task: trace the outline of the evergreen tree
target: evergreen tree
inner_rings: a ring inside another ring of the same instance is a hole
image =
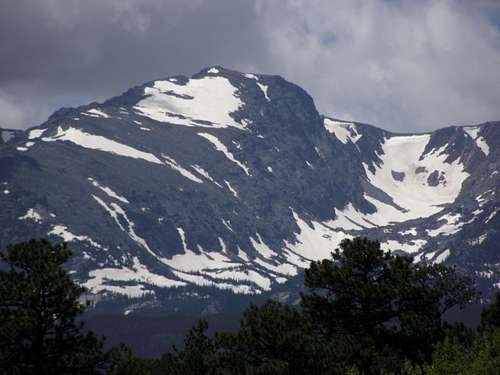
[[[305,274],[305,283],[310,292],[302,295],[302,306],[320,336],[329,337],[342,347],[344,354],[339,360],[347,365],[355,365],[364,374],[374,374],[386,371],[399,371],[406,358],[414,362],[421,363],[430,358],[433,343],[438,342],[443,336],[444,331],[441,316],[451,307],[464,304],[473,298],[472,282],[456,273],[454,269],[437,264],[429,265],[415,265],[410,257],[395,256],[381,250],[379,241],[371,241],[365,238],[342,241],[341,248],[332,253],[332,259],[313,262]]]
[[[241,320],[238,332],[234,334],[224,334],[216,336],[223,350],[224,356],[223,362],[245,364],[237,373],[304,374],[317,373],[328,374],[331,368],[327,365],[331,356],[329,351],[331,348],[324,342],[315,341],[310,325],[301,312],[294,308],[275,301],[269,300],[260,306],[250,305],[245,311]],[[233,369],[234,373],[238,369]]]
[[[498,375],[500,372],[500,329],[496,328],[487,333],[479,335],[477,335],[470,349],[463,345],[457,337],[451,335],[447,335],[444,340],[436,345],[430,364],[413,365],[408,362],[405,365],[401,373],[404,375],[447,375],[451,374],[456,375]]]
[[[107,354],[110,364],[107,374],[110,375],[147,375],[151,373],[152,369],[154,369],[156,361],[137,358],[132,354],[132,350],[125,344],[121,343],[121,344],[109,350]]]
[[[74,283],[63,266],[70,256],[70,252],[66,244],[52,246],[47,240],[31,240],[31,241],[10,246],[0,256],[1,265],[0,270],[0,366],[6,374],[38,374],[42,375],[67,374],[96,374],[99,366],[103,365],[105,357],[102,352],[102,341],[92,333],[82,333],[83,322],[76,320],[84,312],[84,306],[78,301],[85,289]]]
[[[479,329],[480,332],[484,332],[496,328],[500,328],[500,292],[497,292],[494,299],[493,303],[483,309],[481,313],[481,319]]]
[[[215,364],[216,360],[216,347],[212,339],[206,335],[208,324],[205,320],[201,320],[194,326],[193,326],[187,334],[184,342],[185,346],[183,351],[173,347],[172,352],[166,353],[160,361],[158,374],[181,375],[214,374],[216,368]]]

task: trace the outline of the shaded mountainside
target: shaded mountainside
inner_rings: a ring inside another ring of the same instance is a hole
[[[129,313],[157,309],[208,313],[224,311],[232,304],[244,303],[256,295],[295,301],[302,269],[312,260],[327,257],[343,238],[362,235],[381,240],[384,248],[413,255],[417,261],[447,262],[476,277],[482,290],[488,293],[500,286],[500,220],[498,203],[500,123],[444,128],[431,133],[414,135],[394,134],[372,126],[325,117],[317,112],[313,100],[304,90],[278,76],[245,74],[213,66],[189,78],[180,76],[145,83],[103,103],[59,110],[40,126],[9,137],[9,131],[1,131],[0,158],[1,246],[39,236],[70,242],[75,255],[68,266],[77,280],[88,288],[94,300],[112,310]]]

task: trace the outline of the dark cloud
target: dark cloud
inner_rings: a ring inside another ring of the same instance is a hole
[[[494,1],[417,2],[409,1],[294,1],[182,0],[6,0],[0,6],[0,126],[23,128],[41,123],[52,112],[62,106],[76,105],[113,96],[132,86],[157,78],[177,74],[192,74],[207,66],[220,65],[244,71],[280,74],[304,87],[313,95],[320,110],[331,115],[369,122],[394,130],[426,130],[439,126],[458,123],[470,123],[500,118],[500,107],[496,104],[500,93],[500,79],[497,72],[500,61],[499,10]]]

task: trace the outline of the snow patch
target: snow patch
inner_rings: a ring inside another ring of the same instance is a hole
[[[464,224],[460,222],[461,216],[460,214],[446,214],[437,219],[439,221],[444,220],[447,222],[435,230],[426,230],[429,236],[433,237],[441,235],[448,236],[457,233]]]
[[[149,246],[146,241],[135,232],[135,223],[130,220],[127,215],[125,211],[116,203],[112,203],[108,206],[103,200],[93,194],[92,196],[100,206],[104,208],[113,219],[121,230],[126,233],[136,244],[145,249],[148,253],[161,262],[165,264],[166,259],[158,256]],[[127,228],[124,227],[120,221],[119,216],[127,223]]]
[[[161,275],[150,272],[145,265],[141,264],[138,258],[134,256],[133,261],[133,266],[130,268],[125,267],[121,268],[109,268],[97,269],[89,272],[89,279],[82,285],[94,293],[99,293],[104,291],[108,291],[114,293],[126,295],[132,297],[140,297],[153,292],[145,289],[143,284],[166,288],[177,287],[186,285],[184,281],[173,280]],[[140,285],[107,285],[108,281],[115,282],[136,282]]]
[[[162,153],[162,157],[165,159],[165,163],[173,169],[177,171],[183,176],[189,179],[194,182],[199,183],[203,183],[203,181],[197,177],[192,173],[181,166],[173,159],[168,156]]]
[[[292,214],[300,231],[295,234],[295,243],[290,243],[285,240],[285,247],[297,254],[309,260],[316,260],[330,258],[330,254],[337,248],[342,240],[346,238],[352,238],[352,236],[348,235],[342,231],[336,230],[324,223],[313,221],[309,224],[304,221],[299,215],[292,210]]]
[[[449,256],[450,255],[450,251],[451,250],[447,249],[446,250],[439,254],[434,261],[436,263],[441,263],[446,260]]]
[[[69,231],[68,227],[64,225],[58,224],[60,225],[54,225],[50,231],[46,234],[57,236],[63,239],[64,242],[71,242],[75,241],[86,242],[95,248],[107,250],[106,248],[90,238],[90,237],[82,235],[76,235]]]
[[[238,193],[232,186],[229,181],[225,180],[224,181],[225,183],[228,188],[235,198],[239,198]]]
[[[102,118],[109,118],[111,117],[104,112],[100,110],[93,108],[95,109],[86,110],[88,111],[81,113],[83,114],[91,117]]]
[[[411,228],[405,231],[400,232],[401,235],[411,235],[416,236],[417,234],[416,227],[412,227],[414,228]]]
[[[257,82],[257,84],[263,93],[267,101],[271,101],[268,95],[268,86],[263,84],[259,82]]]
[[[350,141],[355,144],[362,136],[362,134],[359,134],[354,123],[349,122],[337,121],[328,118],[324,118],[324,126],[327,131],[335,135],[335,137],[343,143],[346,144]]]
[[[497,209],[493,211],[488,217],[485,221],[485,223],[489,223],[496,215],[500,210],[500,209]]]
[[[42,216],[33,208],[29,208],[31,209],[28,209],[25,215],[18,217],[19,220],[31,220],[37,223],[41,223],[42,221]]]
[[[230,223],[230,221],[226,221],[225,219],[221,219],[222,222],[224,226],[232,232],[234,232],[234,231]]]
[[[351,202],[343,210],[339,210],[334,208],[335,215],[335,219],[327,222],[328,225],[335,228],[340,228],[346,230],[359,230],[365,228],[370,228],[375,226],[368,221],[364,220],[366,215],[355,209]]]
[[[256,83],[263,93],[267,101],[271,101],[268,95],[268,86],[259,82],[259,77],[253,74],[245,74],[245,77],[256,81]]]
[[[473,246],[477,246],[483,243],[486,239],[488,235],[485,233],[476,238],[471,239],[468,241],[469,245]]]
[[[218,182],[214,180],[208,172],[200,166],[196,164],[191,166],[195,171],[216,185],[221,188],[224,188]]]
[[[75,128],[69,128],[64,130],[60,127],[58,127],[57,135],[41,138],[44,142],[67,141],[75,144],[81,147],[102,151],[121,156],[137,159],[141,159],[152,163],[163,164],[157,157],[152,154],[144,152],[127,145],[122,144],[104,137],[87,133]]]
[[[108,195],[110,197],[118,200],[124,203],[129,204],[130,202],[124,197],[120,195],[115,192],[110,188],[99,184],[97,181],[90,177],[88,179],[92,184],[94,186],[98,188]]]
[[[220,140],[216,137],[210,134],[206,133],[196,133],[200,136],[204,138],[210,142],[214,146],[216,150],[222,152],[226,157],[227,158],[238,166],[244,171],[246,175],[250,176],[251,174],[249,172],[249,168],[235,158],[234,156]]]
[[[29,131],[28,139],[30,139],[30,140],[38,138],[42,136],[43,134],[47,129],[34,129]]]
[[[428,241],[422,240],[415,240],[410,243],[401,243],[398,241],[392,240],[388,240],[388,241],[381,243],[381,249],[388,251],[394,251],[398,250],[407,253],[414,253],[419,251]]]
[[[468,178],[469,174],[464,169],[463,165],[457,160],[451,163],[444,162],[448,155],[444,151],[445,147],[422,156],[426,146],[430,139],[429,133],[424,135],[402,136],[396,136],[386,139],[382,145],[383,153],[380,157],[381,161],[380,166],[374,164],[375,172],[371,172],[367,164],[363,164],[365,172],[371,184],[383,191],[391,197],[396,205],[402,209],[373,199],[368,200],[377,206],[377,210],[384,208],[384,213],[378,211],[377,216],[377,222],[387,224],[393,221],[399,222],[424,217],[428,217],[442,210],[444,205],[453,202],[461,191],[462,183]],[[406,177],[402,180],[393,178],[393,171],[402,172]],[[433,183],[429,183],[431,173],[440,176],[438,180]]]
[[[479,137],[478,134],[481,129],[479,126],[475,126],[477,127],[464,127],[463,129],[466,134],[467,134],[474,140],[476,144],[486,156],[488,156],[490,151],[489,147],[484,138],[485,137]]]
[[[257,239],[256,241],[253,237],[249,238],[252,245],[254,247],[258,254],[265,258],[270,259],[273,257],[277,256],[277,252],[276,254],[262,239],[259,233],[256,233]]]
[[[236,266],[238,263],[232,262],[230,258],[218,251],[207,252],[200,248],[198,249],[200,253],[196,253],[187,247],[185,231],[181,228],[177,228],[183,247],[184,253],[173,255],[171,259],[167,259],[166,263],[177,270],[185,272],[199,272],[207,270],[220,269],[224,269]]]
[[[179,85],[171,81],[155,81],[152,87],[146,87],[144,93],[146,97],[133,108],[141,115],[150,118],[156,121],[169,123],[175,125],[194,126],[216,128],[234,127],[242,130],[246,128],[234,120],[230,115],[242,108],[243,102],[237,97],[237,90],[226,78],[219,76],[207,76],[197,79],[191,79],[184,85]]]

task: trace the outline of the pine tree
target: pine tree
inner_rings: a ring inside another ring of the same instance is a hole
[[[104,361],[102,350],[103,341],[90,332],[82,333],[83,322],[77,320],[84,310],[84,306],[78,301],[85,289],[75,284],[63,266],[71,254],[66,244],[54,245],[45,240],[33,240],[10,246],[0,255],[0,366],[7,374],[95,374]]]
[[[314,341],[309,324],[299,310],[272,300],[268,300],[260,306],[251,304],[245,311],[240,322],[240,327],[237,333],[224,334],[215,336],[225,355],[224,363],[245,363],[245,368],[239,369],[241,373],[300,374],[320,373],[326,374],[325,368],[321,368],[321,365],[328,362],[326,347]],[[234,367],[232,373],[236,373]]]
[[[386,371],[399,371],[406,358],[419,364],[429,359],[432,352],[432,345],[442,339],[444,332],[441,317],[451,307],[463,304],[472,299],[474,295],[471,281],[459,275],[454,269],[437,264],[431,265],[415,265],[410,257],[395,256],[382,250],[378,241],[371,241],[365,238],[342,241],[340,248],[331,254],[333,258],[311,263],[305,274],[305,283],[310,292],[302,295],[302,305],[319,335],[330,338],[337,343],[340,352],[345,354],[338,359],[348,365],[354,365],[365,374],[374,374]]]
[[[488,306],[483,309],[481,313],[481,319],[479,329],[479,331],[484,332],[496,328],[500,328],[500,292],[497,292],[494,301]]]

